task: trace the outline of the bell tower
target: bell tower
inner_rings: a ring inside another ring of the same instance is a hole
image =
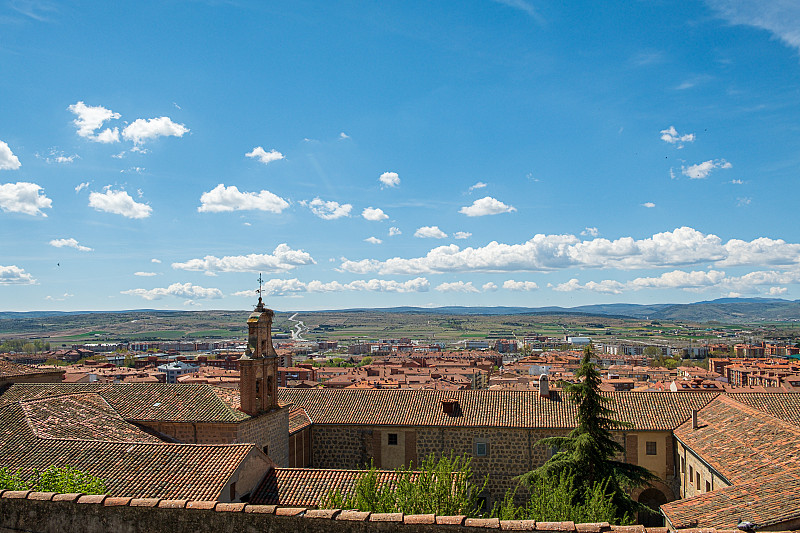
[[[240,377],[240,392],[241,410],[252,416],[278,408],[277,395],[278,358],[272,344],[271,329],[274,313],[264,306],[261,295],[261,276],[259,276],[258,304],[247,320],[248,330],[248,344],[245,354],[239,359]]]

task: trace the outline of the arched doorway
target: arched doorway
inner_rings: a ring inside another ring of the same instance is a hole
[[[646,527],[658,527],[663,526],[663,517],[659,511],[659,507],[668,501],[666,496],[659,489],[653,488],[648,488],[641,493],[638,498],[638,502],[647,506],[654,510],[653,512],[642,512],[638,513],[638,522]]]

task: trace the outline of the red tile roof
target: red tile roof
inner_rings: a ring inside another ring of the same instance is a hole
[[[800,394],[796,393],[741,393],[737,392],[735,393],[727,393],[729,397],[734,399],[739,402],[781,419],[787,422],[800,426]]]
[[[289,413],[289,434],[291,435],[311,426],[312,422],[303,408],[295,407]]]
[[[437,390],[347,390],[325,389],[279,389],[279,399],[305,409],[313,424],[428,426],[569,428],[576,426],[575,406],[555,391],[550,398],[541,398],[538,391],[484,390],[441,391]],[[604,395],[612,399],[617,419],[633,424],[636,430],[672,430],[689,418],[692,409],[699,409],[717,396],[713,393],[689,392],[677,394],[654,392],[611,392]],[[450,398],[458,400],[458,408],[454,415],[444,414],[440,401]]]
[[[46,370],[42,370],[32,366],[21,364],[6,360],[0,358],[0,380],[23,376],[29,376],[39,374],[54,374],[56,373],[63,374],[64,371],[50,368]]]

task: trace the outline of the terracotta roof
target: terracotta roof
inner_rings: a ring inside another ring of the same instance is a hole
[[[757,409],[790,423],[800,426],[800,394],[796,393],[776,393],[727,393],[730,397],[741,403]]]
[[[39,374],[44,374],[63,373],[63,370],[57,370],[53,369],[41,370],[32,366],[21,364],[6,360],[0,358],[0,379],[11,378],[21,376],[27,376]]]
[[[676,429],[674,433],[677,438],[701,457],[732,484],[749,482],[759,477],[779,475],[791,470],[800,473],[800,428],[738,401],[722,394],[698,412],[698,429],[693,429],[691,420]]]
[[[345,493],[351,490],[356,481],[365,471],[359,470],[308,469],[301,468],[274,468],[268,472],[264,479],[251,496],[250,504],[266,504],[299,507],[318,507],[322,499],[328,492],[338,489]],[[396,471],[388,470],[378,470],[378,483],[382,485],[386,483],[395,481],[401,476]]]
[[[494,390],[467,390],[451,391],[429,390],[348,390],[326,389],[282,389],[278,390],[280,399],[304,408],[313,424],[470,427],[526,427],[571,428],[575,426],[576,407],[557,392],[551,392],[551,398],[540,398],[538,391]],[[603,395],[612,399],[617,419],[630,423],[638,430],[672,430],[689,418],[692,409],[699,409],[713,399],[717,394],[701,392],[693,393],[610,392]],[[453,415],[444,414],[440,401],[450,398],[458,400],[458,407]]]
[[[661,506],[661,510],[675,529],[690,528],[722,528],[736,530],[736,525],[742,520],[755,523],[759,529],[775,526],[800,519],[800,476],[782,474],[765,480],[722,488],[691,498],[672,502]]]
[[[141,421],[155,420],[185,422],[236,422],[249,418],[246,414],[234,408],[220,396],[215,388],[202,384],[135,383],[131,384],[61,383],[57,384],[15,384],[0,396],[0,406],[10,402],[85,392],[97,393],[107,402],[126,420]]]
[[[70,466],[102,479],[110,495],[175,499],[215,500],[219,497],[227,482],[250,453],[261,453],[253,444],[212,445],[176,444],[157,442],[130,442],[61,438],[42,437],[43,433],[30,427],[26,408],[38,409],[38,402],[16,402],[0,407],[0,467],[7,467],[13,470],[21,469],[23,476],[29,476],[34,469],[43,470],[52,465],[59,467]],[[96,402],[90,401],[95,425],[101,425],[104,412]],[[121,422],[110,415],[109,424],[115,427]]]
[[[291,435],[311,426],[312,422],[303,408],[296,407],[289,411],[289,434]]]

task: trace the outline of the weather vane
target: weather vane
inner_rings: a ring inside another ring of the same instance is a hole
[[[261,299],[263,281],[261,273],[260,272],[259,277],[257,280],[259,283],[259,289],[256,291],[259,295],[259,299]]]

